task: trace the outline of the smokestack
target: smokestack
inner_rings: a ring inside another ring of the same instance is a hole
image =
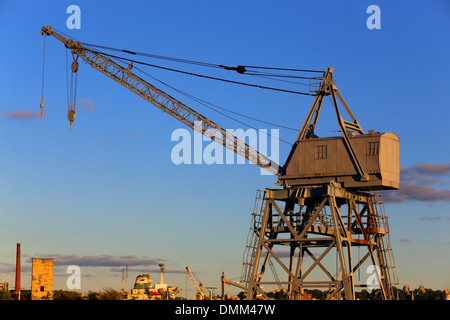
[[[16,262],[16,269],[15,288],[15,298],[16,300],[20,300],[20,275],[21,277],[20,268],[20,263],[21,251],[21,247],[20,243],[17,243]]]

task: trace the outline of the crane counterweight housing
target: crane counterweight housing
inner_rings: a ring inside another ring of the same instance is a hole
[[[347,155],[347,151],[342,137],[316,138],[301,140],[296,147],[285,169],[285,174],[278,177],[280,184],[291,186],[302,186],[323,184],[332,181],[341,183],[343,187],[367,191],[376,190],[398,189],[400,176],[399,155],[399,137],[393,133],[376,133],[371,131],[367,134],[349,137],[361,164],[368,177],[367,181],[362,181],[358,175],[351,160]]]

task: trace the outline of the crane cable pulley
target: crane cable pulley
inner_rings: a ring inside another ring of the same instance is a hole
[[[227,70],[234,70],[239,73],[242,74],[243,74],[247,71],[245,67],[241,65],[239,65],[236,67],[231,67],[222,65],[218,65],[221,67]]]

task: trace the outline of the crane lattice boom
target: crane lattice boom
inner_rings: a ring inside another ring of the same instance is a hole
[[[154,105],[163,111],[182,122],[194,130],[229,149],[248,160],[256,164],[274,174],[278,175],[279,169],[279,165],[273,162],[273,161],[230,133],[226,130],[212,121],[156,87],[141,78],[132,72],[132,62],[126,69],[98,52],[88,49],[81,43],[64,37],[48,26],[42,28],[41,34],[51,35],[65,44],[68,49],[71,49],[72,55],[76,55],[80,57],[92,67],[98,70]]]

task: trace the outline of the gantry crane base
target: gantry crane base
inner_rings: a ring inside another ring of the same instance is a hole
[[[327,299],[343,298],[347,300],[355,300],[355,288],[368,285],[355,283],[355,274],[364,263],[371,265],[376,275],[376,281],[370,284],[379,289],[382,299],[392,299],[392,286],[398,284],[389,238],[387,219],[384,215],[381,196],[345,189],[337,183],[331,182],[330,184],[312,187],[283,189],[266,189],[259,198],[260,206],[253,214],[253,220],[250,232],[251,236],[244,257],[243,282],[247,284],[247,299],[252,300],[258,296],[267,297],[264,288],[272,285],[285,286],[287,298],[292,300],[307,299],[304,289],[319,288],[329,288]],[[277,281],[266,280],[266,268],[270,258],[274,259],[278,267],[285,274]],[[357,256],[353,251],[366,250]],[[322,276],[319,280],[313,279],[318,274]],[[332,272],[330,265],[337,268]]]

